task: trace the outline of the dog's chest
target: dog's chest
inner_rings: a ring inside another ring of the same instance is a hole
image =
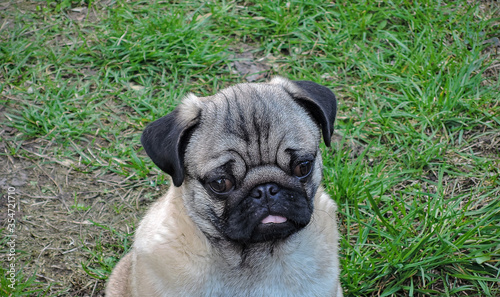
[[[229,296],[316,296],[330,296],[334,289],[333,282],[329,281],[329,272],[315,262],[315,258],[306,254],[297,253],[286,257],[274,257],[270,255],[259,259],[253,259],[252,263],[245,264],[235,267],[225,266],[227,267],[214,266],[206,276],[202,292],[207,292],[202,296],[218,296],[222,297]]]

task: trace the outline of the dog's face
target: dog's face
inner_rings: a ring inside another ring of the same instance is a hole
[[[336,112],[336,100],[332,92],[326,88],[311,82],[294,82],[278,78],[266,84],[241,84],[225,89],[213,96],[200,98],[190,95],[173,112],[149,125],[143,135],[142,142],[147,153],[160,168],[171,175],[175,186],[182,186],[184,203],[192,219],[209,238],[223,239],[242,244],[247,244],[284,239],[308,225],[313,212],[313,198],[320,184],[322,163],[319,145],[322,129],[326,144],[329,144]]]

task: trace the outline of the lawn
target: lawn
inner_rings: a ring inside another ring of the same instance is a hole
[[[245,1],[9,0],[0,2],[0,200],[1,238],[0,296],[101,296],[109,272],[130,247],[137,224],[147,207],[169,187],[169,178],[150,162],[140,144],[139,138],[146,124],[170,112],[185,94],[192,92],[202,97],[237,82],[260,82],[278,74],[292,79],[311,80],[329,87],[338,95],[339,107],[332,148],[323,147],[325,189],[339,205],[342,281],[346,296],[500,296],[500,4],[496,1]]]

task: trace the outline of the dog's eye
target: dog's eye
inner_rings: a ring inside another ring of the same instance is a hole
[[[217,193],[225,193],[229,191],[233,188],[233,184],[232,181],[226,178],[220,178],[210,182],[209,185],[212,190]]]
[[[295,176],[300,178],[305,177],[311,172],[312,166],[312,162],[310,161],[306,161],[299,164],[294,168],[293,173]]]

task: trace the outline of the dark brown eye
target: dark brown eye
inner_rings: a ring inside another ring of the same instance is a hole
[[[312,162],[310,161],[306,161],[299,164],[294,168],[293,173],[295,176],[300,178],[303,177],[307,176],[311,171],[312,167]]]
[[[232,181],[226,178],[220,178],[210,182],[209,185],[212,190],[217,193],[225,193],[229,191],[233,188],[233,184]]]

